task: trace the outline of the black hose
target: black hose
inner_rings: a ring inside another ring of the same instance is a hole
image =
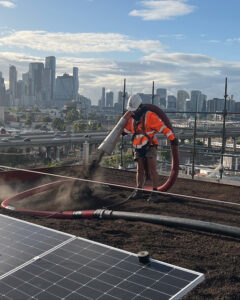
[[[174,217],[158,215],[141,213],[125,212],[121,211],[103,210],[96,210],[94,213],[94,217],[105,219],[119,219],[119,218],[131,221],[141,221],[156,224],[166,225],[166,226],[183,228],[194,229],[212,233],[219,234],[227,235],[228,236],[240,238],[240,227],[237,227],[208,222],[183,218]]]

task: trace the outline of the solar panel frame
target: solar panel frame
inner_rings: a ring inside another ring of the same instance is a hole
[[[43,252],[15,268],[5,274],[0,276],[0,295],[5,299],[17,299],[24,297],[39,299],[61,299],[63,295],[68,300],[81,296],[81,299],[136,299],[160,299],[180,299],[202,281],[204,280],[204,275],[200,273],[152,259],[150,259],[150,263],[145,265],[139,263],[137,255],[133,253],[96,242],[64,233],[38,225],[17,219],[22,224],[26,223],[51,232],[62,235],[66,237],[65,241]],[[175,282],[177,286],[171,284]]]

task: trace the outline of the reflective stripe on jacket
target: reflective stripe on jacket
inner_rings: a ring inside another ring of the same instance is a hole
[[[158,145],[158,142],[156,136],[155,136],[157,132],[161,132],[162,133],[166,136],[169,141],[173,140],[175,138],[174,134],[164,123],[158,116],[157,114],[151,111],[147,111],[141,118],[139,122],[135,123],[136,121],[132,118],[130,118],[124,129],[125,134],[126,133],[131,133],[134,135],[133,142],[133,147],[139,149],[141,148],[149,142],[151,144]],[[144,117],[145,114],[145,119]]]

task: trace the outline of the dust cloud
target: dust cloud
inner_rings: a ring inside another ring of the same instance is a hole
[[[34,210],[60,211],[71,210],[96,209],[110,205],[114,201],[114,197],[112,197],[108,187],[92,183],[79,180],[62,180],[58,183],[50,190],[42,192],[22,200],[16,203],[16,207]],[[68,174],[60,174],[77,178],[91,180],[95,180],[95,175],[100,165],[104,152],[98,151],[88,166],[80,167],[78,171],[70,170]]]

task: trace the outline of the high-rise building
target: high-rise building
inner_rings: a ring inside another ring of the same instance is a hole
[[[207,100],[207,96],[201,93],[198,100],[198,106],[197,104],[198,108],[198,111],[201,112],[206,112],[206,108],[207,104],[206,105]]]
[[[15,66],[11,65],[9,69],[9,83],[10,99],[10,103],[11,105],[15,105],[15,101],[17,90],[17,71]]]
[[[198,107],[200,104],[199,100],[200,100],[201,91],[197,90],[192,90],[191,93],[191,99],[190,97],[191,103],[191,110],[192,112],[197,111],[199,111]]]
[[[74,88],[74,99],[77,100],[78,98],[79,81],[78,76],[78,69],[77,67],[73,67],[73,72]]]
[[[123,92],[121,91],[118,92],[117,108],[120,108],[117,110],[122,110],[123,106]],[[128,94],[129,93],[125,92],[124,107],[125,109],[127,104],[128,98]]]
[[[55,97],[55,103],[58,107],[62,107],[67,102],[74,100],[74,78],[68,74],[65,73],[63,76],[57,76],[56,82]]]
[[[113,107],[113,99],[114,95],[112,91],[108,91],[106,94],[106,106],[109,107]]]
[[[182,90],[178,90],[177,93],[177,108],[176,106],[177,111],[185,111],[186,109],[186,99],[189,99],[189,95],[186,91]]]
[[[118,93],[118,98],[117,103],[121,105],[123,101],[123,93],[124,92],[120,91]]]
[[[44,65],[43,63],[38,62],[36,63],[30,63],[29,66],[29,72],[30,88],[31,86],[30,91],[31,95],[36,96],[41,92],[43,79],[43,75]]]
[[[156,91],[156,92],[159,97],[160,104],[159,102],[160,109],[161,108],[166,108],[167,100],[167,90],[162,88],[158,88]]]
[[[55,87],[56,81],[56,57],[54,56],[49,56],[45,58],[45,68],[49,68],[51,71],[51,100],[54,100]]]
[[[25,99],[27,92],[27,84],[22,80],[18,80],[17,85],[17,92],[18,106],[24,106],[25,104]]]
[[[52,106],[51,105],[51,92],[52,88],[51,83],[52,78],[51,80],[52,73],[50,68],[44,68],[43,71],[43,75],[42,88],[41,92],[42,98],[42,105],[46,107]]]
[[[106,106],[105,97],[105,87],[102,87],[102,93],[101,102],[101,106],[102,108]]]
[[[214,113],[218,111],[218,112],[220,111],[222,112],[224,108],[224,99],[214,98],[207,101],[207,111],[210,112],[214,112]]]
[[[5,86],[4,79],[2,76],[2,72],[0,72],[0,107],[6,106],[6,90]]]
[[[167,102],[167,109],[174,110],[176,110],[176,102],[177,100],[175,96],[173,95],[168,95]]]

